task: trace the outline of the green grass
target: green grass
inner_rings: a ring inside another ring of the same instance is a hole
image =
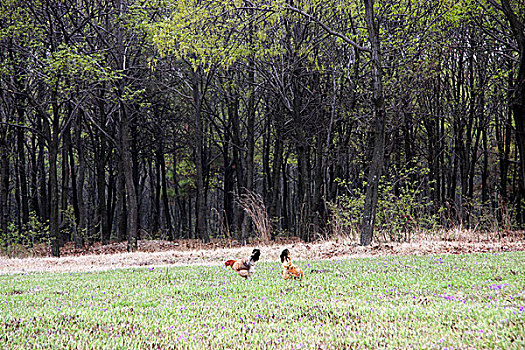
[[[228,268],[221,266],[206,266],[130,269],[91,273],[48,273],[0,275],[0,349],[50,348],[55,349],[94,349],[177,348],[250,349],[387,348],[468,349],[491,348],[514,349],[525,348],[525,253],[521,253],[392,257],[347,260],[296,262],[306,272],[304,281],[281,280],[279,263],[261,263],[251,280],[245,281]]]

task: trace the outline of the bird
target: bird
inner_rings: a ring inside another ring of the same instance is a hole
[[[242,277],[246,279],[254,274],[255,270],[255,263],[259,260],[260,256],[260,249],[254,249],[251,256],[240,260],[228,260],[224,263],[227,268],[229,266],[235,271]]]
[[[280,256],[283,269],[282,276],[285,279],[302,279],[303,275],[303,273],[302,269],[293,264],[291,260],[289,251],[288,249],[284,249],[281,254]]]

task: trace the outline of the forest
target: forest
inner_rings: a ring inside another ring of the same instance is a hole
[[[130,251],[135,250],[139,239],[234,239],[245,245],[249,240],[296,236],[307,242],[340,234],[355,237],[365,246],[377,238],[399,241],[409,240],[412,234],[437,232],[455,227],[479,231],[520,230],[525,222],[525,5],[522,0],[327,0],[59,0],[1,0],[0,14],[0,243],[2,252],[45,243],[55,257],[67,241],[79,246],[125,240]]]

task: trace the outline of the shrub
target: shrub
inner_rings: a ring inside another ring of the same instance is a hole
[[[409,241],[412,233],[435,230],[439,225],[439,219],[442,208],[435,210],[429,198],[424,193],[421,175],[426,173],[420,169],[415,168],[402,171],[394,177],[383,176],[379,186],[379,194],[376,219],[376,234],[387,240],[398,241]],[[343,194],[338,197],[335,203],[328,203],[332,214],[330,224],[333,235],[346,235],[357,239],[364,206],[365,193],[363,189],[355,188],[348,192],[352,194]],[[344,181],[338,181],[343,185],[348,186]]]

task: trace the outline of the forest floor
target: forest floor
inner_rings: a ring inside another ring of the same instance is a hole
[[[62,247],[60,259],[47,256],[46,249],[37,247],[22,258],[8,258],[0,255],[0,274],[28,272],[70,272],[97,271],[131,267],[156,267],[172,265],[219,265],[228,259],[238,259],[250,255],[252,249],[256,247],[262,249],[261,261],[278,261],[280,252],[285,248],[290,249],[293,260],[347,259],[380,256],[388,256],[488,253],[525,251],[524,231],[489,233],[480,233],[460,231],[451,231],[439,236],[416,236],[411,238],[409,242],[377,242],[367,247],[360,246],[355,239],[343,238],[306,243],[297,238],[281,238],[268,244],[254,243],[243,247],[235,240],[213,240],[209,244],[194,240],[162,241],[158,240],[141,240],[138,244],[138,252],[127,253],[127,242],[112,243],[105,245],[97,244],[85,249],[76,249],[71,242]]]

